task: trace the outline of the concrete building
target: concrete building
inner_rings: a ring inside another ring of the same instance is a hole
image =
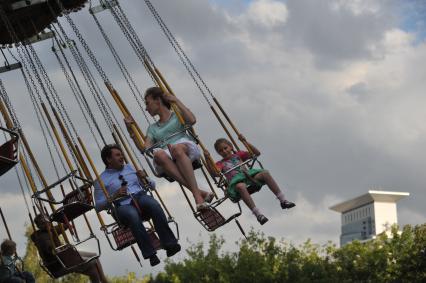
[[[365,194],[343,202],[330,207],[330,209],[341,213],[341,228],[340,245],[342,246],[347,243],[356,239],[361,241],[374,238],[378,234],[382,233],[389,225],[397,224],[397,211],[396,202],[401,199],[409,196],[409,192],[396,192],[371,190]]]

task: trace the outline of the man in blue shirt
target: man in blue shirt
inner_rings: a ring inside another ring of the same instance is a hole
[[[162,246],[167,252],[168,257],[172,256],[181,250],[181,248],[169,226],[163,210],[158,202],[148,194],[142,182],[145,176],[143,171],[136,171],[130,164],[124,164],[124,157],[121,148],[117,145],[113,144],[104,146],[101,152],[102,159],[106,166],[105,171],[101,173],[100,177],[108,193],[110,200],[107,199],[98,181],[95,184],[95,209],[99,211],[110,208],[110,201],[114,202],[116,209],[116,216],[121,223],[130,228],[145,259],[149,258],[152,266],[157,265],[160,261],[157,256],[155,248],[152,245],[149,236],[142,221],[152,219],[156,231],[159,236]],[[155,183],[150,179],[150,186],[154,187]],[[132,204],[132,199],[138,204]]]

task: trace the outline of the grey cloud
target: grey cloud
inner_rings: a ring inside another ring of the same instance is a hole
[[[351,95],[357,99],[361,101],[366,98],[364,96],[368,94],[368,88],[367,84],[363,82],[359,82],[351,86],[347,89],[348,94]]]
[[[294,44],[296,48],[306,48],[313,53],[320,68],[334,68],[344,63],[359,59],[374,59],[374,55],[370,46],[379,44],[384,35],[384,31],[396,26],[395,17],[392,8],[392,1],[378,1],[381,5],[379,13],[365,12],[357,14],[351,9],[344,5],[339,10],[332,10],[332,1],[295,1],[289,0],[287,4],[289,12],[289,19],[284,31],[285,38],[285,42],[290,45]]]

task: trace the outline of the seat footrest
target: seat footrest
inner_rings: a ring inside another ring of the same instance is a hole
[[[225,218],[220,214],[216,208],[212,207],[208,209],[202,210],[197,212],[194,214],[197,219],[203,226],[207,231],[213,231],[225,224],[226,222]]]

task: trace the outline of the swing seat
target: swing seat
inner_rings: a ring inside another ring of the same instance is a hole
[[[133,235],[129,227],[116,226],[118,227],[112,230],[112,234],[116,244],[117,248],[117,250],[121,250],[137,242]]]
[[[203,226],[207,231],[211,232],[215,230],[225,224],[226,222],[225,218],[223,217],[215,207],[211,207],[208,209],[202,210],[197,212],[194,214],[197,219]]]
[[[54,221],[65,224],[70,221],[71,221],[89,211],[94,208],[93,206],[85,203],[78,202],[74,202],[69,204],[65,205],[57,210],[50,217],[52,222],[53,221]]]
[[[112,234],[114,238],[117,248],[117,250],[121,250],[131,245],[136,243],[136,240],[131,231],[130,228],[121,226],[117,226],[117,228],[113,229]],[[155,250],[157,250],[161,249],[161,244],[159,239],[157,235],[153,229],[147,229],[148,234],[149,234],[152,245],[153,246]]]
[[[12,168],[18,163],[17,154],[18,139],[17,138],[13,138],[0,146],[0,176],[1,176],[7,172]]]
[[[79,202],[92,205],[91,204],[93,203],[92,199],[92,195],[90,190],[91,184],[86,183],[88,184],[81,185],[78,190],[75,190],[69,193],[64,197],[63,204],[65,205],[70,204],[75,202]]]
[[[64,205],[53,213],[50,217],[52,221],[54,221],[66,224],[68,222],[78,217],[94,208],[92,204],[92,195],[90,190],[91,184],[85,184],[77,190],[72,191],[64,197],[63,203]]]
[[[58,259],[56,259],[50,262],[45,262],[43,261],[42,265],[43,269],[53,277],[58,278],[75,271],[78,268],[82,267],[87,264],[92,260],[96,258],[96,257],[91,258],[87,260],[83,259],[80,254],[74,246],[69,244],[66,244],[57,248],[56,249],[56,255]]]

